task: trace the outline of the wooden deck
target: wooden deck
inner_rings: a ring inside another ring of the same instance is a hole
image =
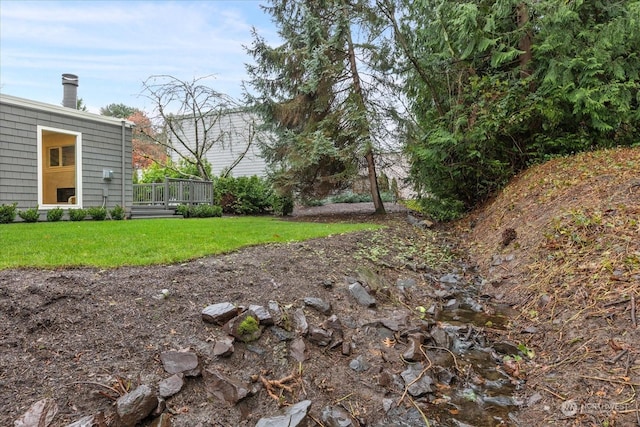
[[[170,178],[165,178],[163,183],[133,184],[133,204],[131,212],[131,218],[162,218],[172,217],[181,218],[181,215],[176,215],[177,206],[183,205],[214,204],[213,183],[210,181],[204,181]]]

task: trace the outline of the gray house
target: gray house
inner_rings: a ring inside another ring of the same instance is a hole
[[[0,204],[18,203],[18,209],[26,209],[38,206],[42,215],[51,208],[83,208],[103,206],[109,209],[118,204],[129,211],[132,204],[132,123],[127,121],[76,110],[77,75],[63,74],[64,95],[63,106],[52,105],[6,95],[0,93]]]

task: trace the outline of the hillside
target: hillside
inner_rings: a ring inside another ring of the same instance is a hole
[[[556,159],[531,168],[515,178],[496,198],[457,225],[472,256],[485,280],[482,292],[515,308],[519,315],[513,319],[509,333],[511,339],[530,351],[531,358],[521,361],[519,367],[527,378],[525,401],[527,405],[519,417],[538,425],[640,425],[636,389],[640,384],[640,330],[638,326],[640,299],[640,148],[585,153],[569,158]]]

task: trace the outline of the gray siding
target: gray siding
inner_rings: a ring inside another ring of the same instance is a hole
[[[115,121],[111,123],[99,116],[93,121],[90,113],[67,115],[62,107],[53,106],[42,110],[30,106],[18,105],[2,101],[0,105],[0,204],[18,202],[18,207],[24,209],[37,205],[38,186],[37,173],[37,125],[81,133],[82,141],[82,207],[100,206],[103,202],[103,193],[107,192],[107,207],[110,208],[118,204],[129,209],[132,203],[132,174],[131,147],[132,131],[131,126],[125,126],[125,148],[124,171],[122,167],[122,126]],[[109,182],[102,180],[103,168],[114,170],[114,178]],[[122,192],[124,182],[124,201]]]
[[[211,165],[213,175],[218,176],[230,167],[242,156],[242,160],[231,170],[231,175],[235,177],[258,175],[263,178],[266,174],[266,164],[260,153],[257,143],[258,136],[255,132],[257,116],[244,111],[232,111],[222,116],[214,126],[209,136],[213,139],[221,139],[206,154],[206,158]],[[185,120],[183,126],[184,140],[189,141],[195,141],[195,130],[191,121]],[[174,144],[175,149],[183,153],[187,151],[179,144]],[[177,155],[172,153],[173,160],[178,160]]]

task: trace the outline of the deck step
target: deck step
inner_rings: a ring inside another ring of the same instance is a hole
[[[176,213],[175,209],[165,209],[164,207],[142,206],[134,206],[131,210],[131,219],[140,219],[163,218],[183,218],[183,216]]]

